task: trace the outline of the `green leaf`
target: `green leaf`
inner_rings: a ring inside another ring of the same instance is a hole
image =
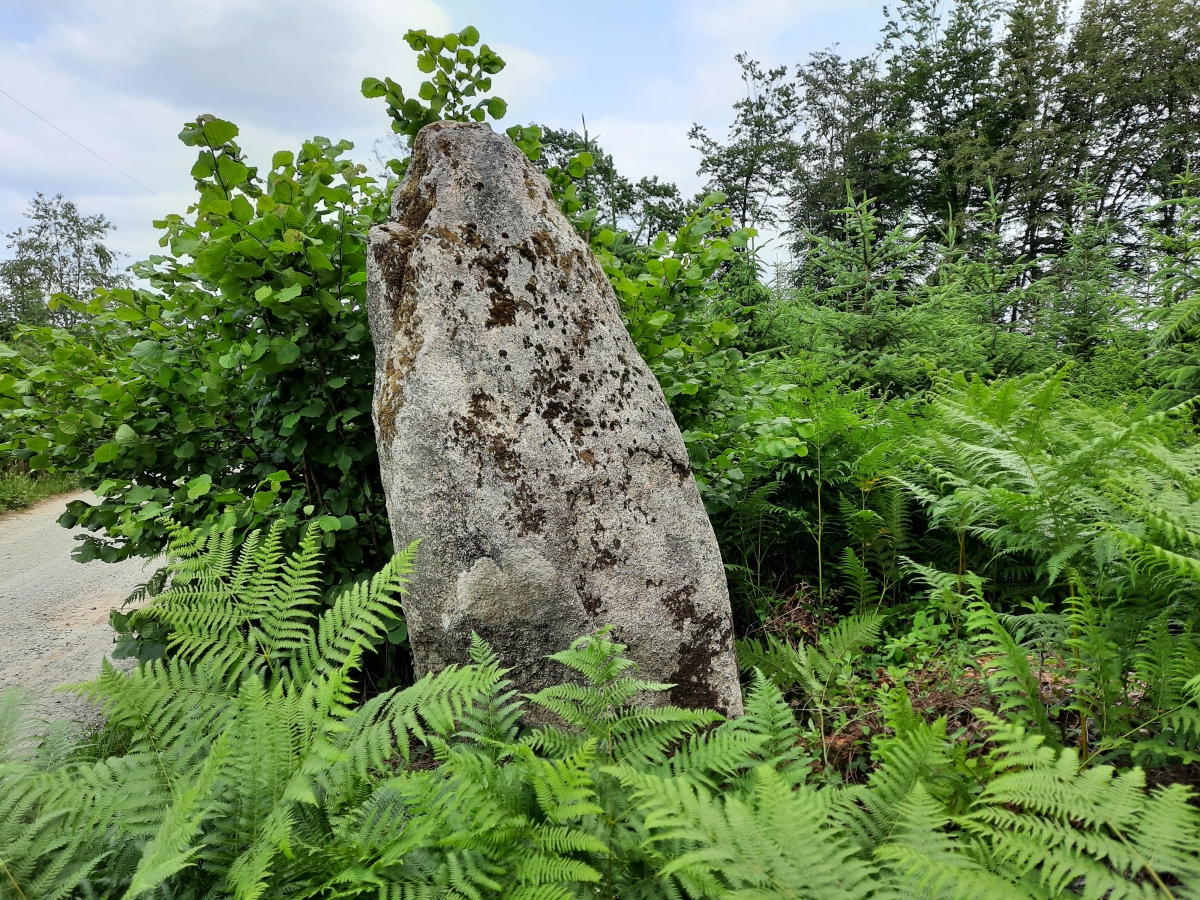
[[[144,361],[150,361],[159,359],[162,355],[162,346],[157,340],[141,340],[129,352],[131,357]]]
[[[187,496],[189,500],[194,500],[206,494],[211,490],[213,482],[211,476],[207,474],[202,474],[191,480],[187,486]]]
[[[237,221],[243,224],[249,223],[254,218],[254,208],[245,197],[241,195],[236,195],[231,204],[231,215]]]
[[[210,146],[218,147],[237,137],[239,133],[238,127],[232,123],[221,119],[214,119],[205,123],[202,130],[204,137]]]
[[[499,119],[503,118],[507,110],[507,105],[505,101],[498,97],[492,97],[487,102],[487,110],[490,116],[495,119]]]
[[[140,439],[137,433],[130,425],[122,423],[117,429],[115,435],[116,443],[123,446],[127,446],[135,443]]]
[[[329,532],[338,531],[341,527],[339,518],[331,515],[323,515],[318,518],[317,523],[323,532]]]
[[[479,32],[474,26],[467,26],[458,33],[461,42],[466,46],[473,46],[478,43],[480,37]]]
[[[198,211],[203,214],[208,213],[219,215],[228,215],[232,209],[231,203],[216,190],[210,189],[203,194],[198,204]],[[223,258],[222,248],[214,248]]]
[[[93,452],[92,457],[96,462],[103,463],[111,462],[117,457],[119,450],[118,444],[114,442],[108,442],[97,447]]]
[[[193,166],[190,174],[194,179],[199,180],[209,178],[213,173],[213,166],[211,154],[203,151]]]
[[[218,174],[223,185],[227,189],[239,186],[245,182],[249,173],[248,167],[228,156],[221,156],[218,161]]]
[[[334,267],[324,253],[316,247],[311,246],[307,249],[306,256],[310,264],[315,271],[332,271]]]
[[[288,342],[282,345],[277,349],[275,354],[278,362],[283,365],[288,365],[300,357],[300,349],[296,344]]]
[[[278,301],[286,303],[301,295],[303,288],[301,284],[293,284],[278,291],[275,296]]]
[[[408,638],[408,628],[406,620],[400,620],[395,626],[388,630],[387,635],[388,642],[392,644],[401,644]]]

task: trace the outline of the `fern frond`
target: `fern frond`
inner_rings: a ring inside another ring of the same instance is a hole
[[[950,819],[944,807],[933,798],[921,783],[917,782],[896,809],[896,819],[888,841],[875,850],[874,857],[883,863],[898,896],[992,900],[1009,900],[1017,894],[1012,882],[996,875],[962,849],[958,841],[944,829]]]
[[[875,874],[870,866],[858,857],[854,846],[830,822],[827,805],[820,793],[804,787],[793,788],[769,767],[758,767],[748,795],[716,798],[700,787],[679,780],[655,778],[627,770],[620,772],[621,781],[632,788],[635,801],[642,807],[650,840],[670,848],[670,857],[660,874],[677,880],[686,892],[700,897],[730,890],[746,896],[851,898],[863,895]]]
[[[1040,685],[1032,671],[1025,650],[1001,622],[991,607],[984,600],[977,600],[971,605],[966,626],[977,639],[980,654],[990,658],[987,682],[990,690],[1000,701],[999,712],[1015,715],[1017,721],[1032,728],[1046,739],[1051,739],[1053,732],[1046,709],[1040,695]]]
[[[179,794],[168,810],[158,831],[145,847],[124,898],[134,898],[159,887],[170,877],[190,865],[201,849],[193,840],[204,823],[214,812],[216,806],[211,796],[228,753],[228,740],[218,738],[194,782]]]

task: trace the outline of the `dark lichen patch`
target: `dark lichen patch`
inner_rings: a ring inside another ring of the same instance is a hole
[[[515,324],[518,311],[524,302],[516,300],[507,284],[509,256],[507,250],[501,250],[493,254],[480,254],[473,260],[473,264],[482,270],[484,275],[484,287],[490,295],[490,310],[484,327],[491,328]]]
[[[537,501],[537,494],[526,482],[522,481],[514,492],[514,505],[516,509],[516,517],[518,525],[518,535],[522,536],[543,532],[546,520],[546,514]]]
[[[553,265],[558,265],[558,243],[545,228],[540,228],[529,237],[529,241],[533,243],[533,253],[535,258],[542,259]]]
[[[478,486],[482,486],[482,476],[484,471],[496,471],[505,481],[514,481],[521,475],[524,469],[520,455],[515,449],[515,440],[495,429],[500,424],[492,409],[483,408],[487,401],[481,399],[475,402],[480,395],[476,393],[469,404],[470,410],[467,415],[455,418],[450,425],[454,436],[450,442],[475,458],[475,465],[479,473]],[[488,427],[490,423],[495,423],[492,428]]]
[[[693,585],[689,584],[669,593],[662,598],[661,603],[671,615],[676,628],[682,629],[687,621],[696,619],[697,609],[693,600],[697,588]]]
[[[628,457],[632,458],[635,454],[642,453],[657,461],[665,463],[672,472],[681,485],[693,474],[689,463],[680,461],[676,459],[661,447],[650,448],[640,447],[628,447],[627,452]]]
[[[418,143],[415,149],[405,178],[393,198],[393,222],[414,232],[423,226],[436,201],[436,185],[430,185],[423,189],[422,181],[432,168],[432,163],[422,144]]]
[[[474,223],[467,223],[460,227],[461,238],[464,244],[472,249],[477,250],[487,249],[488,244],[479,233],[478,226]]]
[[[412,368],[423,343],[420,317],[416,310],[416,294],[407,278],[413,241],[411,231],[387,230],[388,238],[374,242],[372,251],[380,270],[383,282],[383,292],[392,314],[394,333],[392,348],[386,356],[376,385],[375,416],[381,444],[389,447],[395,435],[395,420],[404,402],[404,382]]]
[[[514,442],[502,435],[494,434],[488,438],[487,446],[498,470],[511,481],[521,474],[524,468],[519,454],[514,449]]]
[[[614,567],[623,560],[618,554],[621,548],[622,543],[619,537],[614,537],[609,546],[605,546],[597,535],[604,533],[604,529],[601,525],[597,531],[590,539],[592,550],[594,555],[590,567],[593,570],[609,569]]]
[[[476,391],[471,396],[468,404],[471,416],[478,421],[487,421],[495,418],[495,413],[491,410],[490,405],[494,400],[494,397],[482,391]]]
[[[686,639],[679,647],[676,668],[668,680],[676,686],[666,694],[672,704],[687,708],[709,708],[725,714],[728,710],[721,700],[714,686],[715,676],[714,658],[727,649],[733,633],[727,619],[716,613],[711,613],[693,622],[690,639]],[[713,646],[712,635],[718,635],[717,646]]]
[[[603,612],[605,605],[601,596],[591,589],[585,574],[580,573],[576,576],[575,587],[583,606],[589,617],[593,619]]]
[[[571,323],[573,327],[572,348],[581,357],[585,356],[592,343],[592,334],[596,327],[598,320],[594,310],[584,307],[571,311]]]
[[[384,363],[376,389],[374,409],[381,444],[389,446],[395,435],[395,420],[404,402],[404,382],[412,368],[423,342],[413,283],[415,273],[411,258],[422,235],[426,221],[436,202],[436,184],[423,185],[423,180],[433,167],[426,146],[420,141],[414,151],[406,177],[393,198],[393,220],[381,230],[387,237],[373,241],[371,251],[380,273],[384,298],[392,314],[395,337],[391,351]]]
[[[459,233],[452,229],[438,225],[434,225],[429,228],[429,233],[435,236],[438,240],[438,246],[444,250],[449,250],[463,245],[463,240]]]

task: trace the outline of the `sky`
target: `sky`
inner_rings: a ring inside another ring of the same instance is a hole
[[[275,149],[293,149],[313,134],[355,142],[355,156],[370,163],[373,147],[391,133],[383,102],[360,97],[361,78],[390,76],[414,90],[421,78],[402,36],[410,27],[441,34],[472,24],[509,65],[494,79],[494,92],[509,101],[504,126],[519,122],[578,128],[582,117],[622,173],[634,179],[651,174],[676,182],[689,197],[703,185],[686,134],[693,121],[723,132],[743,91],[734,55],[743,51],[770,65],[792,65],[833,44],[850,56],[874,47],[882,21],[880,0],[421,0],[0,0],[0,235],[16,229],[33,194],[62,194],[87,214],[102,213],[117,226],[107,242],[130,262],[159,251],[153,219],[186,209],[194,193],[189,171],[196,154],[176,139],[182,124],[205,112],[237,123],[250,162],[266,168]]]

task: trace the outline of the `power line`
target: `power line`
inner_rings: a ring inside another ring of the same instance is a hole
[[[173,208],[182,212],[178,206],[141,182],[59,127],[0,87],[0,94],[2,94],[101,161],[134,183]]]

